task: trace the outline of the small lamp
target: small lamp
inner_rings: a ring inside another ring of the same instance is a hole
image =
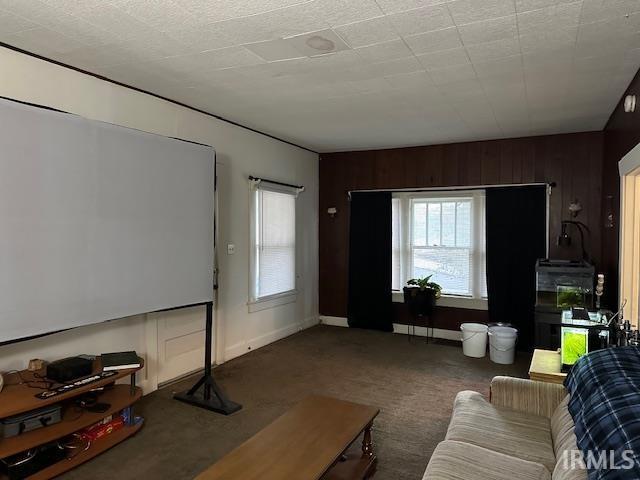
[[[565,247],[567,247],[571,246],[572,242],[571,236],[568,234],[567,230],[568,224],[563,222],[562,224],[562,228],[560,236],[558,238],[558,246]]]
[[[567,247],[571,246],[572,242],[571,237],[568,232],[568,226],[570,225],[575,226],[578,231],[580,235],[581,246],[582,254],[582,259],[588,262],[590,261],[589,256],[585,248],[585,230],[589,235],[590,231],[589,229],[584,223],[576,221],[566,220],[561,222],[561,233],[558,238],[557,242],[558,246],[563,247]]]

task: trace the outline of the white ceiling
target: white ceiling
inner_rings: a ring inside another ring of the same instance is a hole
[[[0,0],[0,41],[194,106],[318,151],[389,147],[601,129],[640,65],[640,0],[194,0]],[[334,41],[337,52],[314,56],[305,42],[308,35]]]

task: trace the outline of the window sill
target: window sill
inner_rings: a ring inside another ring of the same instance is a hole
[[[440,299],[437,299],[436,306],[476,310],[488,310],[488,303],[487,299],[483,299],[464,297],[449,295],[442,295]],[[404,303],[404,297],[403,292],[394,291],[392,294],[392,301],[395,303]]]
[[[249,313],[252,313],[273,308],[279,306],[297,302],[297,290],[293,290],[291,291],[260,298],[256,300],[247,303]]]

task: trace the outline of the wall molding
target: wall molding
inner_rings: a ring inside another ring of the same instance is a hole
[[[461,342],[460,332],[454,330],[450,330],[435,328],[433,331],[433,337],[436,338]],[[320,318],[320,323],[324,325],[340,327],[348,327],[347,318],[321,315]],[[407,325],[394,323],[393,326],[393,333],[406,335],[408,326]],[[415,326],[415,336],[427,336],[427,328],[425,327]],[[409,326],[409,327],[413,335],[413,327]],[[429,336],[431,336],[431,328],[429,328]]]

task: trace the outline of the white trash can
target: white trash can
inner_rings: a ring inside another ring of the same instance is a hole
[[[488,329],[487,325],[475,323],[463,323],[460,327],[462,334],[463,351],[464,355],[471,357],[480,358],[486,356],[487,338]]]
[[[513,364],[515,356],[515,349],[518,333],[517,329],[511,327],[495,326],[488,329],[490,349],[490,358],[494,363],[503,364]]]

